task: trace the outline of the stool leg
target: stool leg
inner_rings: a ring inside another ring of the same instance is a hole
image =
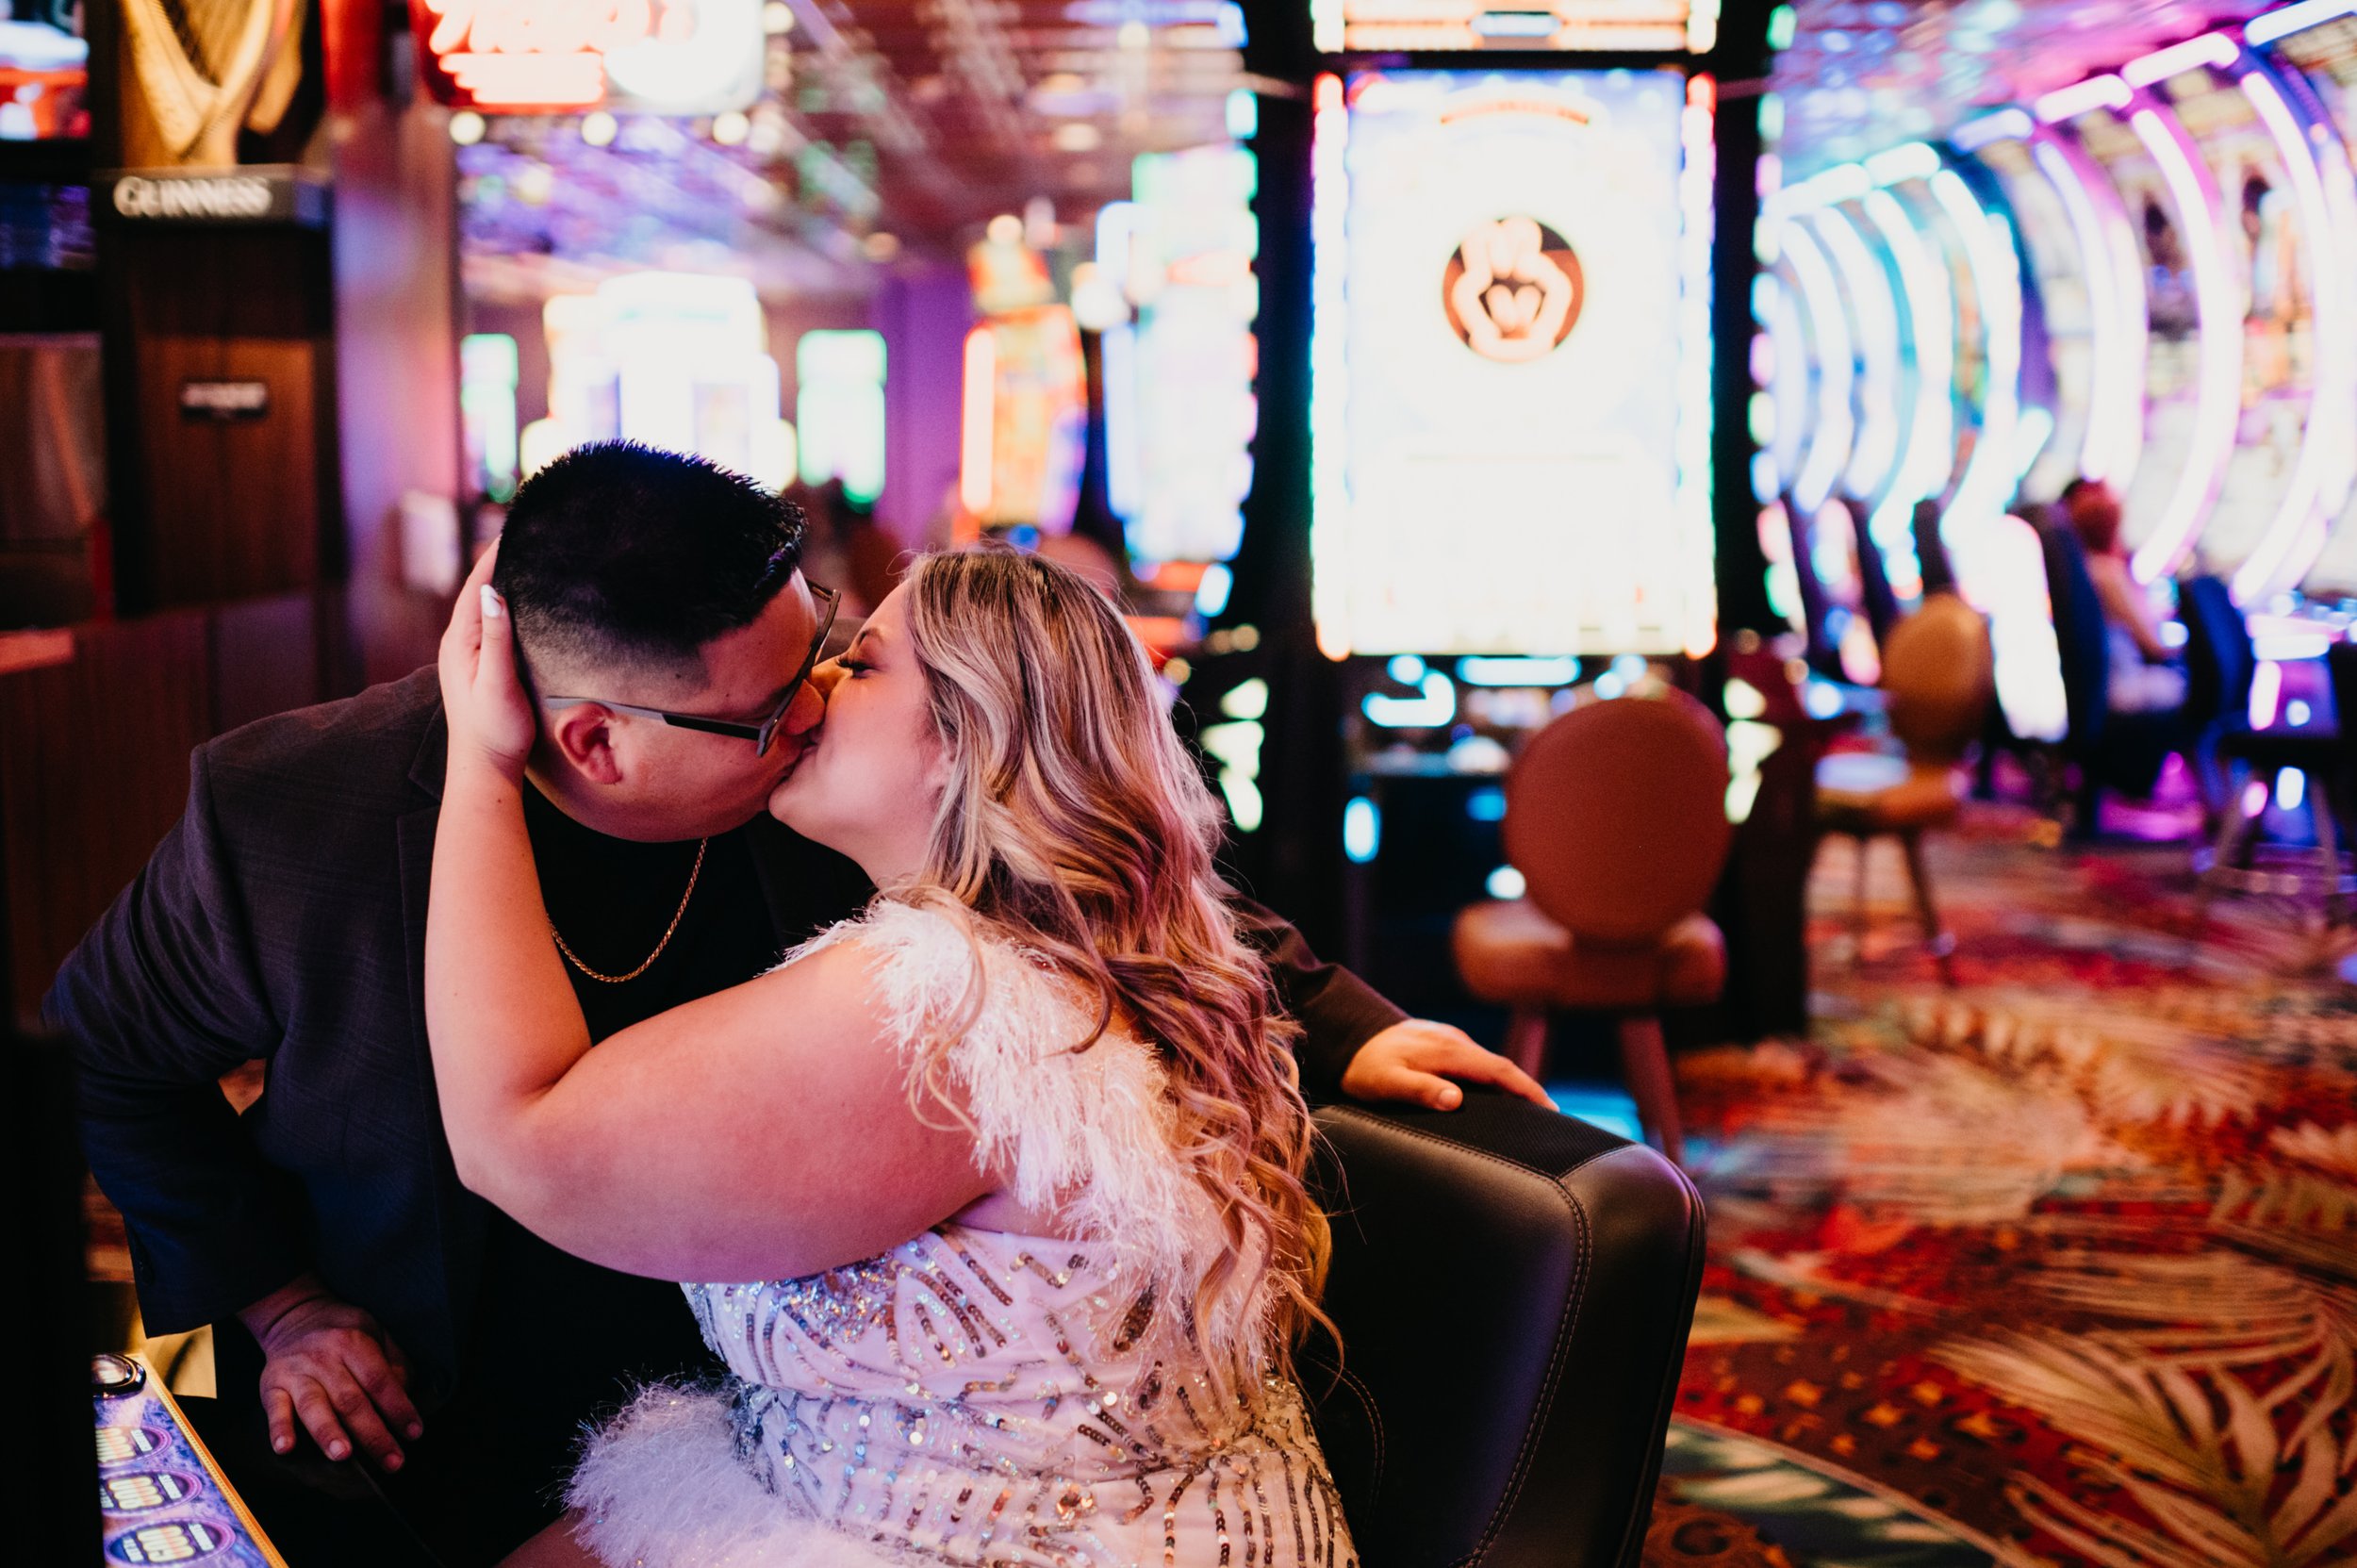
[[[1541,1079],[1548,1038],[1549,1016],[1543,1008],[1517,1007],[1511,1013],[1504,1054],[1535,1081]]]
[[[1933,955],[1943,984],[1953,988],[1957,984],[1953,965],[1955,938],[1944,929],[1936,907],[1920,833],[1908,832],[1901,835],[1927,950]]]
[[[1674,1164],[1683,1164],[1682,1126],[1677,1108],[1674,1086],[1659,1019],[1654,1015],[1624,1015],[1619,1025],[1620,1048],[1625,1081],[1637,1104],[1642,1128],[1658,1143],[1661,1152]]]
[[[2205,930],[2208,908],[2223,882],[2221,873],[2233,868],[2243,846],[2244,836],[2264,813],[2267,795],[2262,795],[2257,813],[2249,811],[2246,801],[2249,786],[2230,780],[2224,813],[2209,869],[2198,880],[2191,934],[2197,940]],[[2271,795],[2271,785],[2263,784],[2262,788]]]
[[[1871,839],[1861,834],[1853,839],[1855,850],[1853,918],[1854,939],[1853,966],[1862,966],[1865,961],[1869,921],[1868,883],[1869,878],[1868,851]]]
[[[2340,866],[2336,826],[2331,799],[2329,777],[2311,774],[2308,778],[2308,795],[2316,826],[2316,838],[2325,878],[2322,903],[2323,923],[2328,933],[2338,921],[2342,913],[2342,900],[2339,891]]]

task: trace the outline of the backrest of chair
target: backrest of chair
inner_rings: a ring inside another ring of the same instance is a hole
[[[1859,583],[1860,604],[1878,650],[1898,622],[1902,614],[1882,551],[1870,533],[1868,523],[1869,510],[1863,502],[1844,502],[1844,508],[1852,520]]]
[[[2336,726],[2349,751],[2357,752],[2357,642],[2337,640],[2327,649],[2328,680],[2334,705]]]
[[[1812,667],[1830,676],[1839,676],[1838,650],[1830,634],[1830,598],[1815,565],[1812,523],[1788,491],[1782,502],[1789,541],[1790,562],[1802,607],[1805,642],[1805,656]]]
[[[1941,508],[1937,501],[1926,498],[1916,503],[1911,514],[1911,530],[1924,594],[1954,590],[1956,583],[1953,563],[1941,532]]]
[[[2255,652],[2247,625],[2233,604],[2228,586],[2217,577],[2204,575],[2186,580],[2180,587],[2180,612],[2188,634],[2184,653],[2186,679],[2185,715],[2197,726],[2247,712],[2256,666]]]
[[[1919,610],[1894,628],[1884,652],[1882,686],[1887,700],[1890,728],[1915,760],[1931,763],[1955,762],[1983,730],[1993,689],[1993,657],[1986,624],[1978,613],[1953,594],[1927,595]]]
[[[1578,936],[1609,944],[1648,941],[1703,905],[1718,877],[1730,837],[1723,803],[1728,783],[1726,745],[1720,725],[1695,699],[1669,687],[1653,691],[1583,703],[1553,721],[1529,741],[1508,775],[1503,837],[1508,858],[1525,876],[1528,896],[1547,916]]]
[[[2046,567],[2050,601],[2066,698],[2069,728],[2068,740],[2073,750],[2084,753],[2100,739],[2108,711],[2109,657],[2107,633],[2101,602],[2085,562],[2084,548],[2068,520],[2049,508],[2038,526]]]
[[[1342,1333],[1342,1372],[1317,1348],[1305,1354],[1300,1374],[1362,1563],[1379,1568],[1637,1568],[1703,1265],[1704,1213],[1690,1182],[1652,1150],[1508,1097],[1476,1091],[1454,1113],[1338,1105],[1317,1113],[1323,1140],[1312,1186],[1333,1218],[1334,1250],[1324,1303]]]

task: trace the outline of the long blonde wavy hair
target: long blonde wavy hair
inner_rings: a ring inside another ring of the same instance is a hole
[[[1172,725],[1143,647],[1104,596],[1074,571],[1030,554],[988,550],[920,557],[905,579],[907,635],[925,676],[948,766],[922,875],[901,896],[960,906],[1096,991],[1099,1014],[1086,1049],[1118,1018],[1158,1051],[1168,1072],[1178,1154],[1221,1217],[1223,1241],[1180,1319],[1230,1398],[1257,1402],[1257,1376],[1207,1339],[1211,1325],[1244,1325],[1281,1370],[1310,1323],[1331,1325],[1317,1306],[1329,1250],[1328,1224],[1304,1185],[1312,1132],[1293,1048],[1299,1028],[1279,1011],[1267,964],[1238,936],[1213,857],[1223,834],[1218,805]],[[932,1044],[912,1088],[941,1091],[947,1039]],[[980,964],[968,1008],[981,1005]]]

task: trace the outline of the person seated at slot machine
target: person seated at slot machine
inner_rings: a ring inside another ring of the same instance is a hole
[[[304,1461],[334,1484],[365,1459],[384,1494],[448,1568],[495,1561],[553,1521],[583,1427],[647,1380],[717,1370],[674,1284],[598,1266],[552,1245],[461,1185],[441,1124],[424,1020],[425,914],[450,741],[436,668],[350,699],[249,725],[196,750],[184,817],[62,966],[43,1010],[75,1048],[87,1160],[125,1221],[145,1325],[155,1334],[215,1325],[223,1417],[251,1428],[220,1457],[240,1489]],[[593,1041],[764,974],[788,948],[858,913],[873,891],[852,862],[786,829],[764,809],[824,718],[833,596],[802,577],[803,519],[794,504],[697,458],[611,442],[580,449],[539,470],[513,499],[493,579],[511,614],[539,717],[522,803],[550,934]],[[1321,963],[1282,918],[1240,900],[1237,921],[1303,1032],[1296,1050],[1311,1094],[1457,1106],[1462,1081],[1489,1082],[1545,1102],[1537,1084],[1453,1028],[1409,1018],[1347,971]],[[222,1075],[258,1059],[266,1092],[240,1116],[219,1091]],[[295,1560],[338,1561],[333,1540],[310,1555],[282,1539]]]
[[[2117,496],[2103,481],[2079,478],[2065,488],[2062,499],[2069,521],[2084,549],[2087,569],[2104,613],[2108,651],[2107,704],[2114,713],[2169,711],[2183,704],[2186,691],[2184,672],[2161,634],[2161,621],[2145,591],[2134,582],[2121,537],[2122,510]]]

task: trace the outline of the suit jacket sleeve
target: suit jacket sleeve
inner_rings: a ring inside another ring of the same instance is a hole
[[[281,1033],[260,981],[232,858],[218,827],[205,748],[191,757],[191,786],[186,809],[148,864],[69,956],[43,1005],[46,1020],[69,1038],[74,1056],[86,1155],[100,1186],[124,1217],[145,1325],[151,1332],[174,1332],[223,1319],[287,1282],[309,1265],[302,1230],[279,1177],[263,1160],[218,1086],[219,1077],[244,1061],[268,1056]]]
[[[1281,1001],[1305,1031],[1298,1048],[1304,1093],[1315,1103],[1340,1098],[1342,1074],[1361,1046],[1375,1034],[1407,1018],[1407,1014],[1345,967],[1318,960],[1298,930],[1281,916],[1252,900],[1237,897],[1230,903],[1240,933],[1263,954],[1270,966]]]

